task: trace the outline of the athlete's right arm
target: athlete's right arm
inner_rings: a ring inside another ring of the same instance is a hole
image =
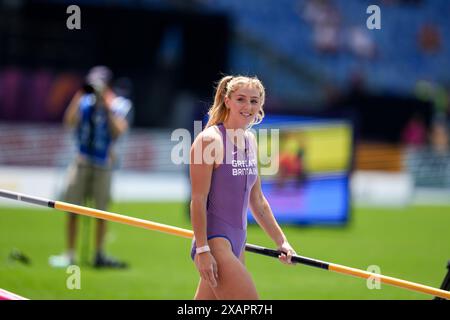
[[[190,167],[191,189],[191,221],[195,237],[197,248],[208,245],[207,236],[207,217],[206,212],[207,200],[211,183],[211,179],[215,161],[207,161],[204,157],[204,149],[215,139],[214,134],[208,134],[208,130],[199,134],[192,145],[190,153]],[[213,288],[217,285],[216,280],[218,275],[217,268],[217,264],[213,256],[210,252],[196,254],[195,259],[196,266],[203,280],[207,281]]]
[[[74,96],[64,114],[64,116],[63,121],[65,126],[71,128],[75,127],[78,123],[79,119],[79,107],[80,99],[83,94],[80,90]]]

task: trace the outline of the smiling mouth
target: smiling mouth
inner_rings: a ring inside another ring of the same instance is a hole
[[[248,118],[252,116],[253,114],[252,113],[244,112],[240,112],[240,113],[243,117]]]

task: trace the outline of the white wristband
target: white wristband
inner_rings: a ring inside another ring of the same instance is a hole
[[[210,252],[210,249],[208,245],[207,245],[200,247],[196,248],[196,254],[204,253],[205,252]]]

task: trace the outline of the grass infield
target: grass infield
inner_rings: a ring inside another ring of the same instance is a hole
[[[70,275],[63,269],[49,267],[48,256],[61,253],[65,246],[65,214],[51,209],[28,208],[0,208],[0,287],[31,299],[192,299],[198,280],[198,274],[189,256],[190,240],[115,223],[108,223],[107,252],[129,263],[131,268],[124,270],[98,270],[88,266],[81,266],[81,289],[67,290],[66,281]],[[450,207],[435,207],[418,206],[401,209],[377,209],[355,208],[349,224],[343,228],[303,227],[284,226],[284,230],[298,254],[365,270],[372,265],[379,266],[382,274],[436,287],[440,286],[446,272],[446,264],[450,257]],[[246,264],[255,281],[261,299],[432,299],[429,296],[382,284],[380,289],[368,289],[365,280],[300,265],[286,266],[271,258],[246,252]],[[118,203],[112,206],[109,211],[190,229],[185,203]],[[273,248],[273,243],[257,225],[250,225],[247,242]],[[18,249],[32,261],[27,265],[8,258],[13,249]]]

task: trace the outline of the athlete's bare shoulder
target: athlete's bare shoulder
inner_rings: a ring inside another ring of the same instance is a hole
[[[223,151],[222,138],[220,130],[215,126],[211,126],[202,131],[195,139],[191,148],[191,154],[197,155],[197,157],[201,157],[202,163],[206,163],[210,164],[215,163],[222,163]]]
[[[202,145],[204,147],[212,143],[220,143],[222,140],[221,133],[219,129],[215,126],[212,126],[205,129],[197,135],[197,136],[194,141],[193,146],[199,145],[198,146]]]
[[[209,141],[213,142],[217,141],[221,141],[222,138],[221,133],[218,127],[216,126],[210,126],[202,131],[199,135],[205,141]]]

